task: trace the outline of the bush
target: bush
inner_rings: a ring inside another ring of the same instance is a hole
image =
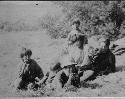
[[[72,21],[76,18],[78,18],[81,22],[81,27],[80,27],[83,32],[84,33],[89,36],[101,34],[105,34],[109,36],[110,38],[115,39],[119,38],[120,33],[121,34],[120,30],[122,22],[125,20],[124,13],[125,15],[125,8],[124,10],[125,2],[123,1],[89,1],[62,1],[58,2],[58,1],[53,2],[57,5],[61,6],[63,9],[64,16],[63,21],[57,23],[61,24],[59,29],[60,30],[56,29],[56,25],[55,28],[56,30],[61,32],[61,33],[63,36],[66,32],[66,36],[70,30],[70,26],[69,26]],[[105,26],[102,26],[102,24],[98,25],[98,22],[95,21],[96,16],[97,17],[99,17],[99,22],[100,20],[104,22]],[[93,25],[96,23],[97,23],[97,25]]]
[[[63,19],[63,15],[62,17],[58,16],[53,16],[48,14],[46,15],[45,16],[41,18],[41,27],[46,30],[47,30],[47,34],[50,35],[51,38],[55,38],[56,39],[60,37],[66,37],[66,33],[67,35],[66,31],[67,33],[66,28],[71,28],[65,24]]]

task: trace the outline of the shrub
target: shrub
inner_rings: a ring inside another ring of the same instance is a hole
[[[89,36],[101,34],[106,33],[110,38],[115,39],[119,38],[119,35],[122,33],[118,30],[120,30],[122,22],[125,20],[124,13],[125,15],[125,8],[124,10],[125,2],[123,1],[90,1],[60,1],[62,2],[55,1],[54,3],[62,7],[63,9],[64,16],[63,21],[62,21],[58,24],[62,24],[63,22],[63,25],[60,25],[60,28],[64,30],[60,31],[62,32],[60,33],[64,35],[66,31],[66,35],[67,34],[69,30],[70,32],[69,24],[76,18],[80,19],[81,23],[81,27],[80,27],[83,32],[84,33]],[[99,17],[99,21],[103,21],[105,25],[105,29],[101,27],[102,23],[101,25],[93,25],[96,23],[95,18],[98,17]],[[101,32],[98,31],[102,30],[101,31]],[[111,28],[110,26],[111,24]]]

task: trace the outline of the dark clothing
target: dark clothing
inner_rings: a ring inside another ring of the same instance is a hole
[[[69,85],[72,85],[76,87],[80,87],[80,78],[78,74],[79,73],[70,73],[69,78],[67,82]],[[69,81],[69,82],[68,83],[68,81]]]
[[[69,72],[68,79],[65,85],[66,86],[72,85],[76,87],[80,87],[80,78],[78,74],[78,70],[75,65],[77,64],[74,64],[66,66],[66,68],[68,71]]]
[[[19,77],[21,77],[22,78],[22,80],[26,80],[26,81],[32,82],[35,81],[35,78],[37,77],[40,79],[43,77],[44,74],[43,73],[42,69],[40,68],[40,66],[38,65],[35,60],[32,59],[29,61],[29,63],[24,63],[24,64],[22,64],[22,65],[24,68],[23,68],[23,71],[22,70],[20,70],[20,74]],[[22,71],[22,72],[21,71]]]
[[[93,76],[95,77],[99,75],[106,75],[112,72],[115,72],[115,57],[113,53],[109,50],[107,51],[103,53],[104,52],[100,53],[99,53],[95,56],[89,56],[88,60],[89,58],[91,61],[92,62],[87,65],[81,67],[80,70],[80,71],[89,70],[93,70],[94,72]]]
[[[28,61],[28,63],[21,62],[21,63],[18,68],[18,75],[17,79],[20,79],[20,81],[16,80],[18,81],[17,84],[18,82],[17,86],[24,87],[22,86],[26,86],[30,83],[34,83],[36,81],[35,78],[38,77],[40,79],[42,79],[44,75],[42,70],[38,64],[37,64],[35,60],[31,59]]]

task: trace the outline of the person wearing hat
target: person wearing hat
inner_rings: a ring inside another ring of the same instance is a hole
[[[19,64],[17,72],[17,77],[14,84],[16,89],[26,90],[28,87],[28,86],[30,83],[34,84],[38,81],[43,78],[44,75],[42,69],[37,63],[35,60],[31,59],[32,53],[33,52],[29,49],[23,48],[20,54],[21,62]]]

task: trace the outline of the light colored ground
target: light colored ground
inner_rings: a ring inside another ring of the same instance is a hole
[[[42,29],[41,31],[37,31],[33,32],[34,31],[28,32],[0,32],[0,97],[3,97],[8,96],[6,97],[16,96],[12,91],[11,85],[15,77],[15,74],[16,70],[19,60],[19,54],[21,47],[25,47],[25,46],[29,48],[33,51],[33,58],[35,58],[40,65],[44,72],[50,67],[49,63],[53,62],[54,60],[58,55],[63,45],[64,40],[51,40]],[[82,88],[78,89],[78,92],[56,92],[49,95],[51,96],[69,96],[67,97],[76,96],[82,97],[89,96],[93,96],[91,97],[98,96],[125,96],[125,71],[120,72],[122,71],[120,70],[124,70],[125,62],[125,54],[116,57],[116,63],[118,72],[109,75],[105,77],[101,77],[92,82],[89,83],[91,84],[85,85],[84,86],[84,83]],[[4,4],[0,2],[0,21],[10,21],[14,23],[19,20],[24,20],[28,22],[28,23],[32,25],[36,25],[38,17],[40,17],[44,14],[46,13],[59,15],[60,14],[60,10],[48,3],[44,4],[44,6],[41,4],[37,6],[33,4],[23,5],[12,5]]]
[[[56,54],[53,53],[58,53],[59,49],[53,46],[54,47],[48,47],[52,45],[53,44],[51,44],[53,40],[52,40],[47,36],[46,36],[44,32],[39,31],[37,32],[14,32],[12,33],[0,32],[0,96],[3,95],[1,96],[12,95],[8,93],[10,92],[8,91],[12,91],[8,89],[9,84],[11,83],[15,76],[16,69],[19,61],[19,55],[21,48],[21,47],[25,46],[23,47],[31,48],[33,52],[33,54],[32,58],[36,59],[37,61],[46,73],[47,68],[48,70],[47,63],[54,58]]]
[[[0,96],[15,96],[12,92],[11,84],[15,77],[16,68],[18,64],[19,60],[19,53],[22,46],[27,46],[27,47],[32,49],[33,53],[33,59],[34,57],[43,69],[44,72],[47,72],[46,71],[50,65],[47,64],[52,61],[53,61],[55,57],[59,54],[60,48],[62,47],[64,40],[51,40],[46,34],[45,36],[45,32],[38,31],[36,32],[8,32],[10,33],[4,32],[0,32]],[[92,82],[90,82],[90,85],[83,85],[83,87],[78,90],[80,91],[76,92],[70,92],[53,95],[51,96],[125,96],[125,92],[124,94],[125,88],[125,73],[124,71],[122,72],[118,72],[110,75],[106,77],[101,77]],[[125,62],[124,59],[125,59],[125,55],[117,57],[117,65],[119,71],[125,68],[123,66]],[[103,86],[100,89],[98,86],[94,89],[92,89],[92,86],[96,86],[96,84],[99,85]],[[87,86],[88,86],[88,88],[84,87]]]

